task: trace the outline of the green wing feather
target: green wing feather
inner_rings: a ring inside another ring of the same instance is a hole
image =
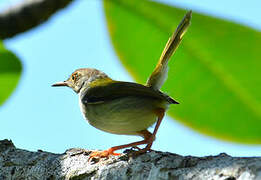
[[[179,103],[167,95],[157,90],[155,90],[151,88],[140,84],[130,82],[112,81],[114,80],[106,81],[101,81],[97,80],[99,81],[94,81],[86,91],[84,94],[84,97],[81,98],[83,103],[88,104],[95,104],[113,100],[119,98],[128,97],[126,96],[144,97],[153,98],[169,102],[171,104],[177,104]]]

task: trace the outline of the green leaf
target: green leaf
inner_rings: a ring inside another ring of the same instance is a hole
[[[261,37],[261,33],[247,27],[230,22],[203,15],[193,12],[191,25],[175,55],[170,59],[169,68],[168,79],[163,87],[163,91],[169,94],[181,104],[177,105],[172,105],[168,111],[170,115],[184,124],[200,132],[226,140],[244,143],[261,144],[261,55],[260,51]],[[118,0],[110,1],[106,0],[104,5],[109,31],[114,47],[121,61],[125,67],[136,80],[141,83],[145,83],[147,79],[153,70],[163,49],[165,44],[187,11],[150,1],[145,1],[134,0],[130,1]]]
[[[1,106],[4,102],[10,95],[15,88],[20,78],[22,67],[22,66],[18,58],[11,52],[4,48],[4,46],[0,40],[0,84],[0,104]]]

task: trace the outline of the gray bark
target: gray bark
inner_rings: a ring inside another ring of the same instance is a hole
[[[201,157],[185,156],[181,156],[173,153],[153,151],[136,157],[130,156],[130,153],[124,154],[120,156],[97,160],[88,161],[90,151],[82,149],[70,149],[62,154],[56,154],[39,150],[36,152],[31,152],[16,148],[11,141],[3,140],[0,143],[0,180],[7,179],[47,179],[51,180],[58,179],[107,179],[111,180],[132,179],[148,179],[152,180],[167,179],[187,180],[192,179],[200,179],[241,180],[261,180],[261,157],[232,157],[224,153],[214,156]]]
[[[70,4],[74,0],[24,0],[23,2],[13,7],[11,7],[5,11],[0,13],[0,39],[4,39],[12,37],[18,34],[26,31],[32,29],[32,28],[37,26],[48,20],[54,13]]]

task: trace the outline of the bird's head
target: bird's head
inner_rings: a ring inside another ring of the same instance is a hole
[[[83,90],[88,87],[90,83],[96,80],[101,79],[110,79],[106,74],[96,69],[88,68],[81,68],[83,69],[78,69],[74,71],[68,79],[62,82],[58,82],[52,85],[53,87],[60,86],[66,86],[71,88],[77,93],[81,92],[81,90]]]

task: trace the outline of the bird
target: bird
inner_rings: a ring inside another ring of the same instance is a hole
[[[114,153],[118,150],[133,147],[138,149],[137,154],[145,153],[151,151],[151,147],[155,139],[158,129],[167,110],[171,104],[179,104],[176,100],[159,90],[167,78],[168,68],[168,62],[170,58],[174,53],[179,45],[190,24],[192,13],[191,9],[186,14],[172,35],[167,42],[156,66],[145,85],[132,82],[117,81],[112,79],[102,71],[92,68],[83,68],[75,70],[67,80],[53,84],[54,87],[61,86],[66,86],[70,88],[78,94],[81,112],[90,125],[102,131],[114,134],[123,135],[134,135],[141,136],[143,140],[127,144],[112,147],[103,151],[93,151],[90,155],[91,158],[96,157],[108,157],[112,155],[120,155],[120,153]],[[152,133],[147,129],[155,123],[156,123],[155,127]],[[146,145],[145,148],[138,148],[137,145]]]

